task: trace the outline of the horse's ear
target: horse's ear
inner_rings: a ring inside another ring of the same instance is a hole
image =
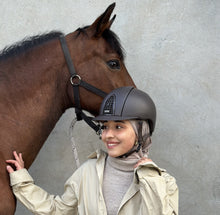
[[[111,20],[110,21],[110,17],[115,7],[115,3],[112,4],[108,6],[108,7],[102,15],[100,15],[90,27],[90,29],[91,29],[93,33],[93,37],[100,37],[105,30],[110,28],[116,16],[115,14]]]

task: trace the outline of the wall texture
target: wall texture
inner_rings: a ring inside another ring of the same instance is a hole
[[[158,165],[165,168],[176,177],[180,192],[180,214],[184,215],[193,214],[219,214],[220,206],[220,172],[219,168],[220,158],[219,154],[220,150],[219,142],[220,94],[219,74],[220,62],[220,0],[187,0],[183,1],[175,0],[132,0],[122,1],[116,0],[116,8],[114,12],[117,16],[112,28],[119,36],[127,53],[126,64],[129,71],[137,86],[150,94],[155,101],[158,112],[156,131],[153,136],[153,144],[151,149],[150,156]],[[0,49],[22,39],[26,36],[42,33],[52,30],[61,30],[66,33],[73,32],[76,28],[90,24],[101,14],[112,1],[108,0],[65,0],[61,1],[55,0],[51,1],[17,0],[1,0],[0,15]],[[30,170],[37,184],[53,194],[62,194],[64,182],[76,168],[69,137],[69,126],[74,115],[74,111],[70,108],[61,118],[47,140]],[[80,156],[80,162],[84,161],[88,155],[98,147],[103,147],[94,132],[83,122],[78,122],[74,128],[74,136]],[[22,215],[31,214],[22,205],[18,204],[16,215]]]

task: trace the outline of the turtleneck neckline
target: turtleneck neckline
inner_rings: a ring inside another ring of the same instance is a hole
[[[107,156],[107,161],[109,165],[116,169],[127,172],[131,172],[134,171],[134,166],[138,161],[139,159],[138,158],[133,156],[129,156],[125,158],[117,158],[109,156]]]

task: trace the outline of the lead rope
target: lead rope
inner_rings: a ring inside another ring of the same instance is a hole
[[[77,117],[73,119],[70,125],[69,130],[70,139],[72,148],[72,150],[76,164],[77,169],[79,168],[80,164],[79,158],[76,145],[75,140],[74,142],[73,129],[74,128],[76,121],[77,123]]]

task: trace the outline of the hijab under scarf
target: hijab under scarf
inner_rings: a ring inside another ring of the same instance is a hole
[[[135,157],[139,159],[143,157],[148,157],[148,151],[151,144],[150,130],[149,125],[147,121],[141,121],[142,123],[142,143],[138,152],[136,152],[129,156]],[[129,120],[134,130],[137,137],[138,138],[139,134],[138,136],[139,124],[140,120]],[[138,146],[136,143],[132,150],[137,148]]]

